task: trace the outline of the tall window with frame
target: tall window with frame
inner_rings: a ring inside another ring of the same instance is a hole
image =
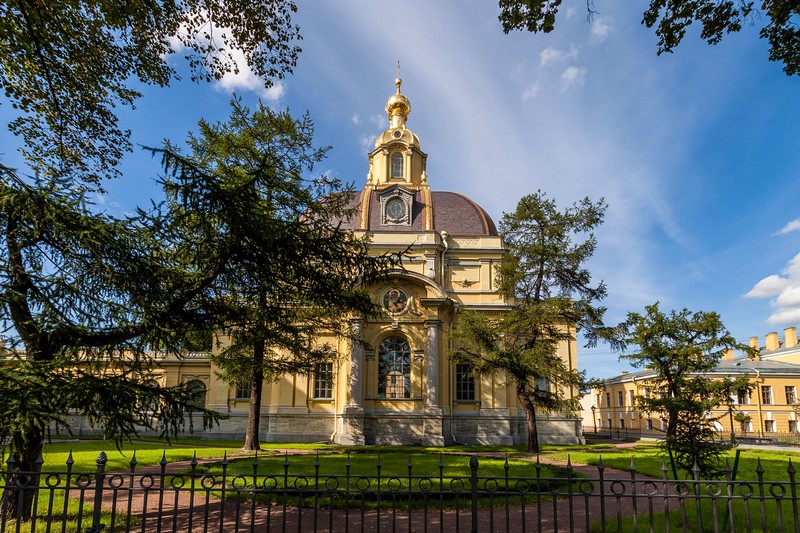
[[[409,344],[406,340],[398,336],[393,336],[382,341],[379,346],[378,365],[378,397],[393,399],[411,397],[411,352]]]
[[[234,393],[234,399],[240,400],[249,399],[251,398],[251,385],[248,383],[237,383]]]
[[[773,404],[772,386],[761,386],[762,404],[768,405],[769,404]]]
[[[786,400],[787,405],[792,405],[797,403],[796,386],[785,386],[785,390]]]
[[[329,399],[333,398],[333,362],[325,362],[323,363],[317,363],[314,367],[314,399]]]
[[[737,393],[737,400],[739,405],[750,405],[751,392],[748,390],[739,390]]]
[[[461,401],[473,401],[476,399],[475,394],[475,379],[473,374],[472,374],[470,366],[466,364],[457,364],[455,378],[456,400]]]
[[[391,157],[391,178],[403,178],[403,155],[399,152],[395,152]]]

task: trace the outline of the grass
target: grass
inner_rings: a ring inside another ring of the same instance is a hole
[[[384,448],[378,449],[335,451],[323,454],[297,455],[289,457],[270,457],[260,461],[255,471],[252,459],[231,460],[227,466],[217,463],[200,467],[204,474],[238,476],[239,487],[268,487],[267,494],[259,496],[264,499],[276,498],[286,486],[292,489],[299,487],[319,488],[322,492],[317,494],[290,498],[290,504],[315,505],[322,507],[351,505],[355,502],[368,508],[376,507],[379,501],[402,499],[403,505],[452,508],[465,503],[470,498],[470,454],[479,450],[458,448],[455,454],[451,448],[448,453],[432,453],[432,449]],[[478,500],[481,507],[492,505],[494,500],[505,505],[505,494],[511,492],[510,504],[518,503],[520,498],[514,478],[528,477],[526,497],[536,494],[545,494],[557,487],[562,488],[568,483],[560,480],[553,482],[544,478],[563,478],[567,476],[566,470],[560,467],[543,465],[540,474],[542,480],[537,483],[535,466],[529,461],[503,457],[484,457],[479,458],[479,491],[492,490],[492,496],[484,495]],[[511,484],[506,486],[506,465]],[[229,497],[239,497],[248,495],[234,492]]]
[[[271,487],[297,483],[314,485],[317,453],[288,456],[289,468],[285,473],[283,449],[319,451],[319,480],[343,484],[349,453],[351,483],[362,482],[362,488],[377,489],[377,460],[381,461],[381,498],[398,501],[400,505],[453,507],[466,504],[469,494],[469,455],[479,454],[479,486],[484,489],[488,480],[494,498],[483,497],[478,504],[482,507],[505,503],[505,463],[508,456],[509,476],[530,478],[526,497],[549,498],[549,486],[535,487],[535,466],[522,446],[457,446],[433,448],[419,447],[385,447],[371,446],[350,448],[323,444],[265,444],[259,455],[258,476],[270,476]],[[220,458],[227,453],[226,473],[241,476],[239,483],[249,484],[253,473],[253,454],[240,451],[242,441],[214,441],[180,438],[169,443],[146,439],[125,443],[118,451],[112,442],[100,440],[56,442],[45,446],[43,471],[64,471],[70,451],[74,462],[73,472],[95,473],[97,456],[102,450],[108,457],[106,472],[129,472],[134,449],[137,468],[157,464],[165,457],[170,462],[190,460],[196,453],[198,459]],[[570,460],[575,464],[599,465],[601,457],[604,467],[628,471],[632,458],[638,475],[662,479],[662,458],[658,446],[643,443],[633,448],[619,449],[603,442],[583,446],[544,446],[540,455],[543,459]],[[800,453],[742,449],[737,480],[755,480],[759,460],[765,482],[788,482],[788,458],[800,462]],[[733,521],[737,528],[743,527],[749,512],[752,531],[777,531],[782,518],[784,528],[794,522],[788,498],[783,501],[780,514],[766,484],[766,530],[762,526],[760,503],[754,498],[747,504],[741,500],[734,502]],[[82,517],[81,529],[87,527],[91,517],[91,504],[79,504],[77,490],[70,494],[66,516],[63,512],[64,496],[62,478],[56,490],[41,490],[38,506],[40,524],[52,504],[54,524],[67,519],[67,530],[78,530],[78,516]],[[712,500],[704,499],[701,505],[702,523],[698,522],[693,498],[686,507],[687,529],[693,531],[713,531]],[[358,505],[375,506],[378,495],[358,491],[344,503],[341,495],[313,500],[307,497],[302,503],[322,506]],[[434,493],[439,489],[440,459],[445,488],[450,488],[450,479],[458,479],[454,485],[462,489],[460,495],[447,499]],[[606,531],[633,531],[633,516],[622,518],[620,530],[615,517],[606,524]],[[672,512],[669,517],[672,529],[681,528],[682,514],[678,508],[678,499],[671,499]],[[540,473],[542,478],[565,478],[566,469],[544,465]],[[197,467],[200,473],[217,475],[222,472],[223,465],[217,462]],[[421,482],[430,493],[408,501],[409,482],[417,490]],[[665,514],[661,513],[654,518],[653,531],[667,531]],[[721,528],[726,504],[724,498],[718,498],[717,521]],[[649,528],[649,518],[641,514],[638,518],[640,530]],[[412,464],[412,479],[408,475],[409,456]],[[118,515],[116,519],[118,526],[127,517]],[[561,481],[560,490],[566,492],[566,481]],[[707,487],[702,485],[699,492],[706,494]],[[105,515],[103,521],[108,524],[111,516]]]

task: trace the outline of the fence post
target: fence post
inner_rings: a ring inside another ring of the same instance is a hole
[[[478,472],[479,462],[477,456],[473,455],[470,459],[470,463],[469,463],[471,472],[470,475],[471,497],[471,529],[472,533],[478,533]]]
[[[96,460],[95,490],[93,502],[93,513],[92,526],[85,531],[85,533],[101,533],[105,526],[100,523],[102,507],[102,500],[105,476],[104,472],[107,461],[107,456],[105,452],[100,452]]]

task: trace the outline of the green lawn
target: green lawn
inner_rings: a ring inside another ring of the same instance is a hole
[[[458,446],[438,448],[410,447],[345,447],[320,444],[267,444],[260,453],[256,474],[271,476],[270,486],[314,484],[318,481],[343,484],[349,461],[350,479],[372,490],[377,488],[377,464],[380,456],[382,498],[396,498],[411,486],[432,491],[439,490],[440,461],[445,488],[453,487],[462,490],[461,496],[424,503],[449,507],[468,504],[464,499],[469,493],[469,461],[472,454],[479,454],[479,487],[492,487],[496,496],[494,503],[485,497],[479,502],[482,507],[496,504],[505,491],[506,459],[509,477],[536,478],[535,460],[520,446]],[[253,473],[253,453],[241,451],[242,441],[213,441],[180,438],[169,443],[148,439],[125,443],[118,451],[112,442],[100,440],[55,442],[45,446],[43,471],[64,471],[70,451],[74,462],[73,472],[95,472],[97,455],[103,450],[108,456],[107,472],[128,472],[135,451],[137,468],[157,464],[165,457],[168,462],[189,460],[196,454],[197,459],[228,457],[227,473],[242,476],[239,482],[249,484]],[[598,465],[601,459],[605,467],[628,471],[633,461],[638,476],[662,477],[662,458],[658,447],[651,444],[641,444],[631,449],[618,449],[609,444],[598,443],[585,446],[544,446],[540,456],[544,459],[569,460],[576,464]],[[742,449],[737,480],[755,480],[759,460],[766,481],[788,481],[788,462],[790,457],[800,469],[800,452]],[[733,519],[738,529],[747,519],[748,512],[753,531],[776,531],[782,518],[784,529],[793,529],[792,510],[788,500],[783,502],[779,513],[774,499],[765,503],[767,528],[763,529],[760,502],[751,498],[750,502],[735,501]],[[688,531],[714,531],[711,499],[702,501],[702,525],[698,525],[696,510],[693,499],[687,507]],[[57,515],[63,511],[63,492],[42,490],[38,508],[43,515],[50,504]],[[67,512],[72,528],[81,512],[85,523],[91,512],[90,504],[81,507],[71,494]],[[540,472],[541,477],[564,478],[566,469],[544,465]],[[673,499],[670,529],[680,528],[682,514]],[[199,466],[200,473],[217,474],[224,468],[220,462]],[[720,528],[724,518],[725,498],[717,500],[717,515]],[[654,522],[654,531],[668,531],[663,513]],[[288,455],[288,470],[285,469],[284,449],[319,452]],[[621,531],[633,531],[633,517],[625,517]],[[535,481],[528,485],[528,498],[537,497]],[[362,494],[355,496],[369,506],[375,497]],[[607,531],[618,531],[614,520],[607,523]],[[643,514],[639,519],[639,528],[649,524]],[[337,503],[318,500],[317,505],[337,505]],[[707,486],[701,486],[701,494],[708,494]],[[409,479],[409,460],[413,478]],[[542,485],[540,489],[546,491],[551,487]],[[319,478],[313,478],[318,466]],[[729,458],[733,465],[733,450]],[[769,496],[769,484],[764,488]]]

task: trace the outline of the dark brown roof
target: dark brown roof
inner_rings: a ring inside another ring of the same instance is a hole
[[[454,236],[494,236],[498,235],[496,227],[490,216],[476,203],[465,196],[450,192],[431,192],[431,199],[433,206],[433,229],[438,232],[445,231]],[[381,225],[380,202],[376,191],[364,191],[355,195],[351,203],[351,207],[358,208],[350,219],[342,222],[342,228],[354,230],[359,228],[358,222],[362,211],[359,207],[363,197],[367,196],[370,203],[367,230],[374,232],[420,232],[424,231],[425,210],[424,199],[420,191],[414,192],[414,199],[411,226],[389,225]]]

